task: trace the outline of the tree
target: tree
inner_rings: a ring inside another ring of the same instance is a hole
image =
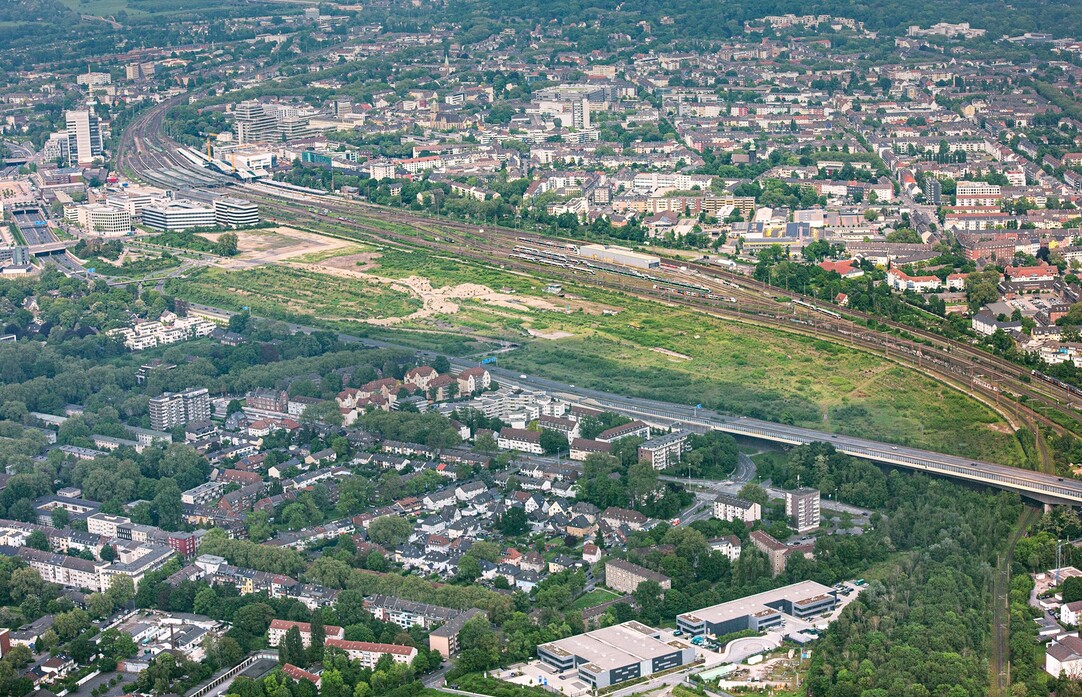
[[[238,236],[232,232],[227,232],[220,236],[213,249],[214,253],[220,256],[235,256],[238,252]]]
[[[557,431],[549,429],[542,429],[540,436],[540,444],[544,452],[551,455],[560,453],[568,448],[568,440],[566,435]]]
[[[660,623],[662,617],[663,603],[662,597],[663,591],[659,583],[650,579],[639,583],[633,595],[639,607],[639,613],[643,622],[654,626]]]
[[[497,529],[506,536],[512,537],[526,533],[529,529],[528,518],[524,509],[519,507],[511,507],[502,515],[497,523]]]
[[[368,528],[368,537],[374,543],[386,547],[395,547],[408,540],[412,532],[412,527],[409,522],[396,516],[382,516],[372,521]]]
[[[322,609],[318,608],[313,611],[310,626],[310,644],[308,652],[309,662],[312,663],[317,662],[323,657],[325,638],[326,636],[322,613]]]
[[[67,528],[70,522],[70,512],[61,507],[57,507],[52,510],[50,514],[52,526],[59,529]]]
[[[168,478],[159,480],[157,493],[152,503],[152,509],[156,512],[158,525],[166,530],[180,530],[183,525],[183,506],[181,498],[181,491],[175,480]]]
[[[307,665],[307,661],[301,635],[298,627],[295,625],[289,628],[279,644],[279,660],[282,664]]]
[[[650,462],[637,462],[629,468],[627,483],[627,489],[632,507],[645,505],[655,496],[658,489],[658,472]]]
[[[1082,600],[1082,577],[1069,577],[1062,583],[1060,588],[1063,599],[1063,603],[1070,603]]]
[[[474,581],[481,576],[482,571],[479,559],[468,555],[461,558],[458,565],[456,577],[465,581],[470,582]]]
[[[116,559],[116,552],[114,548],[110,545],[106,543],[101,549],[99,553],[99,558],[105,561],[110,562]]]
[[[86,600],[86,607],[89,614],[96,619],[102,619],[109,616],[113,611],[115,607],[112,600],[108,596],[103,593],[91,593]]]
[[[49,551],[50,548],[49,541],[44,532],[35,528],[27,538],[26,545],[28,547],[42,551]]]
[[[769,502],[769,496],[765,489],[757,483],[749,482],[742,487],[739,493],[739,497],[751,502],[760,504],[760,506],[766,506]]]
[[[111,579],[106,594],[113,603],[115,607],[124,607],[134,599],[135,595],[135,588],[133,578],[122,574],[114,574]]]

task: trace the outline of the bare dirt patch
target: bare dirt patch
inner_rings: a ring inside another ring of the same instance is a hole
[[[525,329],[529,335],[536,338],[551,340],[555,340],[574,337],[575,335],[570,332],[559,330],[547,331],[542,331],[530,328]]]
[[[234,266],[243,267],[284,261],[297,256],[334,250],[350,246],[350,242],[331,238],[287,227],[279,227],[253,230],[242,230],[236,231],[238,239],[238,256],[225,260],[220,265],[228,267]],[[202,235],[215,242],[223,233],[213,233]]]
[[[482,284],[465,283],[433,289],[430,280],[416,275],[400,279],[386,278],[367,270],[374,267],[379,255],[374,253],[361,253],[328,259],[316,264],[297,264],[308,271],[340,277],[361,279],[385,285],[410,294],[422,301],[422,308],[404,317],[368,319],[369,323],[383,326],[423,320],[440,315],[451,315],[460,311],[460,301],[474,300],[490,306],[519,310],[528,309],[551,311],[561,309],[547,301],[530,296],[498,292]]]
[[[692,357],[678,352],[660,347],[650,347],[651,351],[660,353],[667,356],[683,360],[692,360]]]
[[[321,264],[330,267],[346,270],[350,270],[363,273],[373,271],[378,267],[375,262],[381,257],[380,253],[364,252],[343,256],[330,258],[322,261]]]

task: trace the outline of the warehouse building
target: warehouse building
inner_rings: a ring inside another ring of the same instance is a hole
[[[625,623],[539,645],[537,651],[540,660],[559,671],[577,670],[579,677],[594,689],[600,689],[692,663],[695,659],[695,649],[688,643],[675,639],[666,642],[661,640],[659,631],[635,621]]]
[[[745,630],[760,631],[779,624],[783,621],[783,614],[799,618],[805,618],[834,609],[838,602],[835,590],[813,581],[803,581],[798,583],[691,612],[677,615],[678,628],[692,636],[708,634],[718,636]]]

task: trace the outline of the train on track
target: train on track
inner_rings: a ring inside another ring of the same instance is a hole
[[[1037,370],[1032,370],[1031,375],[1036,378],[1043,381],[1054,385],[1066,391],[1075,396],[1082,397],[1082,390],[1061,380],[1057,379]]]

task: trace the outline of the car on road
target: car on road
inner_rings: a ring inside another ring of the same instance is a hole
[[[528,376],[524,374],[520,374],[519,377],[519,379],[527,379],[528,377]]]

